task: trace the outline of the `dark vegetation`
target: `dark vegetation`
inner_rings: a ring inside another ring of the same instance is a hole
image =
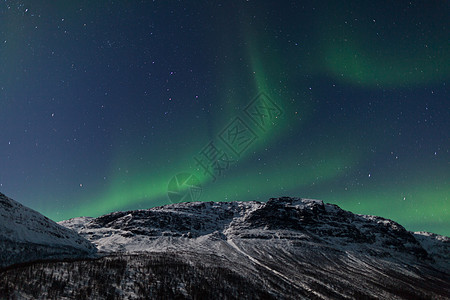
[[[170,253],[160,253],[156,254],[126,255],[110,256],[95,260],[56,262],[40,262],[18,266],[4,270],[0,274],[0,299],[20,299],[25,296],[37,299],[60,299],[66,297],[73,299],[121,299],[130,297],[138,299],[271,299],[276,297],[264,291],[263,287],[226,268],[184,260]]]

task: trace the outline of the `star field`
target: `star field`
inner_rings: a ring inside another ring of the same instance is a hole
[[[351,1],[344,4],[331,2],[213,1],[207,3],[180,1],[88,1],[48,3],[41,1],[6,1],[0,4],[0,191],[56,221],[83,215],[95,216],[117,210],[149,208],[170,203],[171,179],[191,178],[191,199],[202,201],[266,201],[269,197],[290,196],[314,198],[337,204],[355,213],[379,215],[399,222],[409,230],[422,230],[450,235],[449,177],[450,113],[448,82],[450,77],[449,4],[444,1],[401,1],[391,2]],[[175,177],[179,173],[194,177]]]

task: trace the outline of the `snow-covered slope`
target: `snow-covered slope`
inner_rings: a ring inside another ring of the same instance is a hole
[[[144,210],[111,213],[97,218],[75,218],[59,224],[71,228],[95,244],[104,255],[94,260],[42,263],[3,272],[0,277],[0,294],[14,295],[20,298],[141,299],[147,298],[188,299],[450,299],[449,238],[427,233],[411,233],[394,221],[379,217],[354,214],[318,200],[283,197],[263,202],[200,202],[175,204]]]
[[[181,243],[186,245],[191,244],[198,250],[199,244],[206,244],[208,249],[210,240],[230,241],[234,239],[247,240],[268,240],[272,242],[282,240],[298,240],[323,245],[344,251],[355,251],[379,257],[407,257],[433,263],[434,256],[439,256],[441,262],[449,258],[449,239],[440,235],[409,232],[396,222],[381,217],[355,214],[341,209],[337,205],[327,204],[317,200],[284,197],[271,199],[267,202],[197,202],[176,204],[144,210],[111,213],[97,218],[77,218],[60,222],[60,224],[76,231],[97,245],[100,251],[114,252],[123,251],[128,252],[153,251]]]
[[[56,223],[35,211],[24,206],[0,193],[0,268],[14,264],[36,260],[60,258],[67,258],[85,256],[95,253],[96,249],[90,242],[80,236],[75,232]]]
[[[290,298],[290,294],[302,298],[351,298],[368,297],[383,298],[422,297],[441,298],[450,297],[449,238],[432,234],[410,232],[394,221],[374,216],[358,215],[341,209],[337,206],[317,200],[284,197],[271,199],[267,202],[200,202],[175,204],[144,210],[111,213],[94,219],[89,218],[73,219],[59,223],[77,231],[96,245],[100,251],[140,257],[157,253],[168,253],[194,265],[197,260],[203,265],[214,257],[212,266],[224,268],[233,274],[239,274],[255,285],[261,281],[265,282],[268,293],[276,298]],[[285,293],[280,292],[280,286],[287,286],[291,289]]]
[[[432,233],[426,232],[420,231],[422,232],[414,232],[414,236],[416,239],[427,252],[428,255],[434,260],[435,264],[441,266],[447,270],[450,270],[450,238],[446,236],[439,235]]]

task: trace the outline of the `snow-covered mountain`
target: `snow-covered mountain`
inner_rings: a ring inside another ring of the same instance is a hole
[[[0,267],[36,260],[84,257],[95,253],[96,249],[90,242],[80,236],[75,232],[59,225],[46,217],[35,211],[22,205],[0,193]]]
[[[421,297],[450,297],[450,242],[448,237],[433,234],[409,232],[396,222],[376,216],[358,215],[341,209],[337,206],[317,200],[284,197],[271,199],[267,202],[200,202],[175,204],[144,210],[111,213],[97,218],[77,218],[59,223],[75,230],[95,244],[101,252],[132,255],[149,255],[157,253],[172,253],[182,261],[194,264],[206,261],[210,265],[216,264],[228,269],[232,273],[241,275],[251,281],[263,281],[270,296],[289,298],[293,295],[309,298],[333,298],[365,296],[385,298],[394,298],[400,295],[410,295]],[[291,290],[282,292],[280,286],[289,286]]]
[[[342,251],[352,251],[369,254],[375,257],[407,257],[441,265],[450,262],[450,243],[448,237],[424,232],[411,233],[395,222],[381,217],[366,215],[359,215],[340,209],[337,205],[327,204],[317,200],[284,197],[271,199],[267,202],[197,202],[176,204],[144,210],[111,213],[97,218],[76,218],[60,222],[64,226],[72,229],[98,246],[99,251],[136,253],[144,251],[164,250],[180,244],[197,250],[204,245],[207,250],[213,241],[230,244],[233,240],[258,241],[263,240],[273,242],[282,240],[299,241],[323,245]]]
[[[354,214],[318,200],[282,197],[263,202],[204,202],[182,203],[144,210],[111,213],[97,218],[76,218],[59,223],[74,230],[96,245],[102,255],[100,259],[82,261],[36,264],[25,269],[6,271],[0,281],[0,293],[8,294],[12,291],[24,298],[38,295],[44,298],[179,299],[408,299],[450,299],[450,242],[448,237],[423,232],[415,233],[406,230],[396,222],[379,217]]]

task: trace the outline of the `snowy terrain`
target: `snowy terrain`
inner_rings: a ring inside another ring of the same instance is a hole
[[[406,230],[398,223],[380,217],[354,214],[318,200],[283,197],[271,199],[267,202],[200,202],[175,204],[144,210],[111,213],[97,218],[76,218],[59,223],[75,230],[95,244],[100,252],[128,255],[155,255],[159,253],[170,253],[184,261],[192,264],[203,257],[215,257],[214,264],[226,267],[233,272],[256,281],[267,281],[267,291],[276,298],[290,298],[289,294],[310,298],[335,298],[360,295],[383,298],[393,298],[397,295],[444,297],[450,296],[449,262],[450,244],[448,237],[427,233],[413,233]],[[292,291],[283,293],[278,290],[281,285],[288,285]]]
[[[292,198],[285,197],[262,202],[199,202],[175,204],[144,210],[111,213],[97,218],[76,218],[58,223],[78,232],[96,245],[99,251],[136,253],[148,251],[164,251],[168,249],[187,248],[197,251],[203,249],[208,252],[214,247],[221,247],[235,240],[244,240],[248,243],[265,241],[270,244],[284,240],[295,241],[326,246],[341,251],[349,251],[369,254],[376,257],[408,258],[415,259],[447,268],[450,261],[450,242],[448,237],[422,232],[413,233],[406,230],[399,224],[391,220],[369,215],[357,215],[341,209],[337,205],[325,204],[319,200]]]
[[[283,197],[263,202],[204,202],[182,203],[142,210],[112,213],[96,218],[83,217],[60,222],[64,226],[73,230],[97,246],[100,255],[95,259],[66,262],[40,262],[21,269],[4,271],[0,283],[0,294],[16,295],[20,298],[47,298],[152,299],[156,298],[203,299],[438,299],[450,299],[450,242],[448,237],[423,232],[411,233],[394,221],[379,217],[354,214],[318,200]]]
[[[90,255],[96,252],[95,247],[89,242],[73,231],[66,228],[56,223],[35,211],[24,206],[0,193],[0,267],[4,267],[13,264],[42,259],[54,259],[78,257]]]

